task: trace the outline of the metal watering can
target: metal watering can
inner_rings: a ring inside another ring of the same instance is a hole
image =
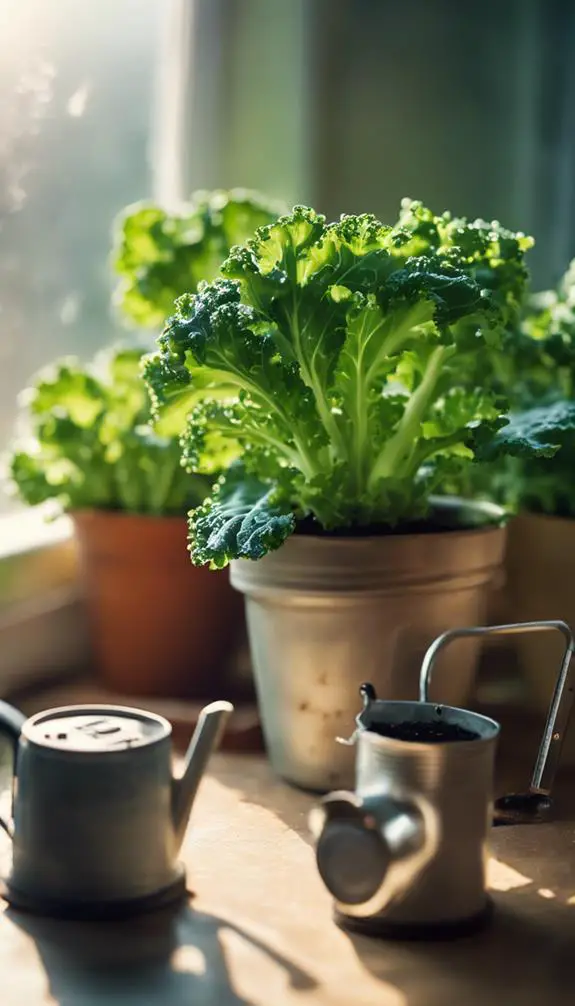
[[[572,660],[575,647],[572,631],[563,621],[546,621],[451,630],[436,639],[426,653],[421,667],[419,702],[378,700],[371,684],[361,685],[364,707],[356,719],[357,729],[348,743],[357,745],[355,792],[338,791],[328,794],[310,814],[310,827],[316,842],[316,861],[322,879],[335,900],[335,919],[349,928],[377,935],[418,937],[462,934],[486,921],[491,907],[486,885],[487,839],[491,824],[527,823],[541,820],[551,807],[551,790],[573,701]],[[428,702],[428,689],[436,654],[451,641],[465,637],[549,630],[562,632],[566,645],[528,792],[505,796],[494,803],[492,795],[495,751],[500,725],[494,720],[470,711]]]
[[[45,711],[26,719],[20,711],[0,701],[0,731],[10,738],[15,748],[15,771],[13,791],[13,820],[0,820],[0,824],[12,839],[13,851],[11,870],[0,891],[12,906],[43,914],[72,918],[103,918],[123,916],[163,906],[186,894],[185,871],[177,859],[195,796],[209,757],[218,743],[233,706],[227,702],[215,702],[203,709],[187,752],[181,778],[172,778],[171,724],[161,716],[123,706],[68,706]]]

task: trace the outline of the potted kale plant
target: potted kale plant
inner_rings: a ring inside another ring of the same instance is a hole
[[[201,503],[221,469],[213,467],[209,477],[189,476],[183,469],[177,429],[170,437],[159,434],[151,427],[149,395],[141,376],[141,361],[150,343],[111,348],[86,365],[74,358],[61,360],[40,374],[23,396],[21,426],[8,463],[11,486],[31,506],[50,500],[72,517],[78,543],[97,669],[103,682],[118,694],[202,698],[221,695],[222,677],[243,628],[242,604],[223,574],[214,578],[207,570],[191,568],[185,550],[187,510]],[[170,299],[214,275],[233,244],[278,215],[260,196],[240,190],[200,194],[172,215],[151,204],[137,204],[124,211],[116,225],[114,263],[119,279],[115,300],[124,319],[152,330],[163,323],[166,291]]]
[[[526,282],[524,255],[532,240],[494,224],[435,215],[419,203],[405,200],[396,226],[385,226],[370,215],[346,216],[331,224],[311,209],[299,206],[230,253],[217,280],[180,299],[144,369],[160,432],[190,414],[182,448],[189,471],[206,474],[216,461],[227,466],[208,499],[190,514],[190,546],[193,563],[219,569],[231,563],[231,583],[245,595],[253,662],[267,746],[276,771],[294,783],[318,790],[349,783],[352,761],[349,751],[333,739],[348,734],[362,680],[372,681],[381,698],[415,698],[421,656],[434,635],[448,628],[482,621],[487,586],[503,562],[505,511],[492,504],[437,497],[437,488],[475,462],[510,451],[536,453],[540,446],[524,439],[520,430],[506,435],[506,401],[488,389],[505,334],[516,322]],[[464,644],[444,656],[433,684],[434,698],[456,704],[464,702],[473,679],[475,652]]]
[[[26,394],[22,427],[9,461],[10,478],[21,499],[32,507],[50,500],[73,518],[83,574],[96,663],[102,682],[115,692],[130,695],[206,696],[218,690],[216,676],[237,628],[238,615],[228,583],[184,562],[186,509],[201,501],[207,489],[201,477],[189,477],[181,467],[178,440],[158,437],[150,427],[148,397],[140,375],[141,348],[112,348],[87,366],[74,359],[64,359],[40,374]]]

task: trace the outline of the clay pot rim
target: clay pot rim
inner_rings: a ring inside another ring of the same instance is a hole
[[[512,517],[512,522],[519,520],[535,520],[541,523],[551,523],[571,527],[575,526],[575,517],[565,517],[558,515],[548,514],[540,512],[525,510],[518,513]]]
[[[119,522],[124,521],[138,521],[152,523],[187,523],[188,519],[187,512],[181,515],[170,514],[166,515],[150,514],[122,510],[99,508],[87,508],[72,509],[66,512],[69,517],[73,520],[114,520]]]

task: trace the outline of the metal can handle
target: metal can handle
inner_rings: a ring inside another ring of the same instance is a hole
[[[530,785],[531,792],[549,795],[558,765],[564,736],[568,725],[574,697],[574,685],[570,678],[571,661],[575,651],[575,639],[569,626],[561,620],[549,620],[481,627],[465,627],[447,631],[437,638],[426,651],[420,671],[419,700],[427,703],[431,675],[437,655],[446,645],[456,639],[490,635],[516,634],[525,632],[555,630],[562,633],[566,641],[566,646],[556,681]]]
[[[13,776],[15,776],[18,749],[21,730],[26,718],[22,712],[6,702],[0,700],[0,735],[4,735],[8,738],[12,745],[13,751]],[[13,829],[12,822],[0,816],[0,826],[8,835],[11,839],[13,836]],[[13,777],[12,790],[14,794],[14,779]]]

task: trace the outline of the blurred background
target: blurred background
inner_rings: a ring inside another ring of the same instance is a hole
[[[538,245],[529,258],[537,287],[554,283],[575,251],[575,60],[575,4],[566,0],[489,0],[459,4],[447,0],[245,0],[109,0],[80,4],[75,0],[1,0],[0,21],[0,449],[4,447],[14,419],[17,392],[37,368],[64,351],[87,357],[113,337],[116,326],[110,306],[109,248],[112,219],[124,204],[149,196],[174,204],[198,187],[249,186],[288,201],[309,202],[330,216],[367,210],[393,221],[402,195],[421,198],[435,209],[501,220],[536,235]]]

